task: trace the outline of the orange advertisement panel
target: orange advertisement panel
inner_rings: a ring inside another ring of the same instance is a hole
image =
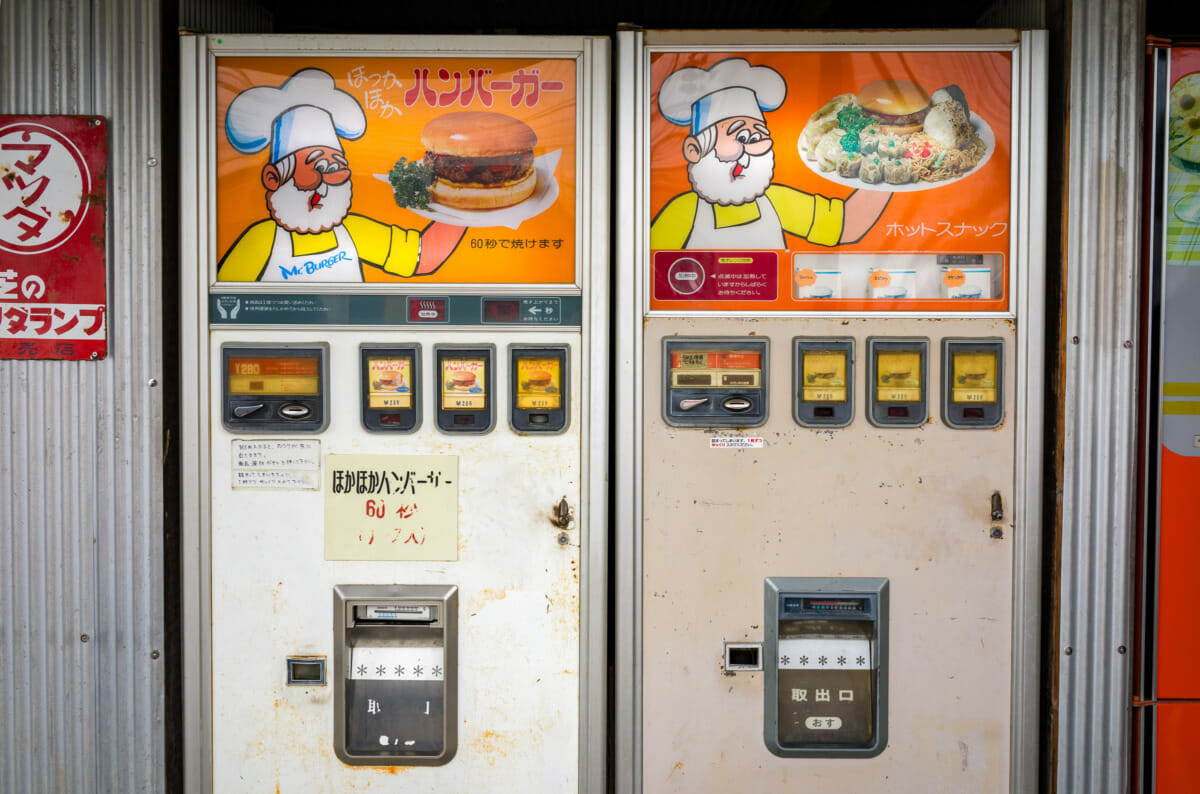
[[[505,58],[241,57],[219,59],[216,71],[216,216],[217,278],[218,282],[456,284],[574,284],[576,277],[576,62],[572,59]]]
[[[650,64],[650,308],[666,310],[831,311],[1006,311],[1010,230],[1012,59],[1010,51],[920,52],[808,51],[804,52],[652,53]]]

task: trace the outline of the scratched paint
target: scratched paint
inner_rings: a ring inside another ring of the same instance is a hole
[[[388,791],[400,781],[412,791],[563,792],[578,789],[580,557],[580,405],[574,399],[567,433],[533,439],[512,434],[502,413],[489,435],[452,437],[437,432],[431,417],[412,435],[366,435],[358,421],[358,344],[417,341],[425,345],[423,397],[427,412],[433,404],[431,339],[407,332],[402,341],[387,333],[333,332],[331,340],[331,423],[321,438],[322,466],[327,453],[455,455],[459,458],[459,560],[455,562],[325,562],[321,492],[232,490],[228,487],[230,438],[213,411],[212,641],[214,790],[224,792]],[[287,655],[327,656],[330,679],[333,668],[332,586],[342,583],[456,584],[460,587],[458,753],[446,767],[350,768],[335,758],[332,742],[334,680],[324,687],[286,687]],[[557,542],[560,531],[549,522],[552,508],[564,495],[576,511],[568,545]],[[571,344],[573,361],[579,361],[578,334],[559,332],[545,335],[548,342]],[[509,342],[528,342],[528,336],[488,335],[501,355]],[[442,332],[436,342],[479,342],[476,336]],[[578,367],[572,367],[571,394],[582,395]],[[507,395],[507,375],[500,366],[496,395]],[[255,341],[282,341],[282,334],[254,332]],[[211,338],[214,351],[234,334],[220,331]],[[218,372],[212,372],[212,404],[217,405]]]
[[[940,339],[944,336],[1004,337],[1007,373],[1015,372],[1012,324],[1004,320],[839,319],[753,320],[653,318],[646,323],[644,416],[642,692],[643,790],[648,793],[711,791],[786,791],[1008,792],[1013,563],[1010,526],[1001,541],[990,539],[990,495],[999,490],[1006,506],[1013,504],[1016,377],[1006,377],[1007,419],[998,431],[954,431],[936,420],[916,429],[876,429],[864,417],[866,335],[929,337],[931,395],[938,394]],[[717,659],[725,641],[762,640],[763,582],[765,576],[882,576],[891,579],[889,746],[878,758],[856,760],[780,759],[763,745],[763,673],[725,674]],[[661,421],[660,352],[663,335],[737,336],[752,333],[770,336],[769,421],[747,433],[766,439],[762,449],[708,450],[708,431],[671,429]],[[853,336],[856,340],[856,413],[850,427],[816,432],[794,423],[791,411],[791,338],[798,336]]]

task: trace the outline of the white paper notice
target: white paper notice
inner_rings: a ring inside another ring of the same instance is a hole
[[[716,449],[760,448],[764,448],[764,437],[719,436],[717,437],[710,437],[710,449]]]
[[[231,465],[233,489],[246,488],[292,490],[320,490],[320,441],[307,439],[269,439],[257,440],[234,439],[232,443]]]

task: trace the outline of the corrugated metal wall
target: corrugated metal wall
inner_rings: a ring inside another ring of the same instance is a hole
[[[1136,478],[1137,320],[1143,144],[1141,106],[1144,47],[1144,7],[1140,0],[1091,0],[1072,3],[1070,29],[1070,142],[1067,190],[1064,429],[1061,562],[1061,610],[1057,656],[1059,669],[1057,790],[1063,794],[1104,794],[1128,791],[1131,692],[1133,517]]]
[[[0,112],[104,116],[108,121],[107,240],[109,357],[98,362],[0,361],[0,681],[0,792],[139,792],[163,790],[164,700],[162,511],[162,415],[159,382],[162,375],[160,166],[163,156],[159,115],[160,16],[157,0],[5,0],[0,5]]]

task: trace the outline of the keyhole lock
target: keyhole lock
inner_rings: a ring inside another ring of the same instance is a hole
[[[574,514],[572,509],[564,496],[552,509],[551,524],[557,528],[563,530],[567,529],[574,518]]]
[[[991,495],[991,521],[999,521],[1003,520],[1003,513],[1002,502],[1000,493],[997,491]]]

